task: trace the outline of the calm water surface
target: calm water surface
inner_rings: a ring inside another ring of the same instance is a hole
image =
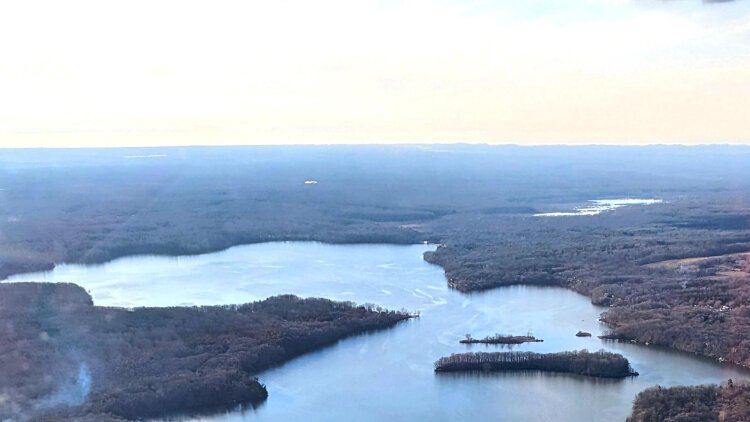
[[[260,380],[268,386],[269,398],[261,407],[197,420],[208,422],[268,421],[293,420],[318,421],[415,420],[600,421],[625,420],[636,394],[649,386],[712,383],[732,378],[750,378],[750,372],[685,354],[636,345],[605,342],[595,337],[606,329],[597,319],[604,308],[594,307],[587,298],[562,288],[508,287],[466,295],[447,288],[442,268],[424,262],[421,255],[435,246],[353,245],[331,245],[309,242],[279,242],[236,247],[217,253],[186,257],[131,256],[98,266],[62,265],[50,272],[15,276],[9,280],[71,281],[89,289],[97,305],[136,306],[196,305],[242,303],[284,293],[377,304],[390,308],[423,312],[421,318],[398,324],[392,329],[353,337],[260,374]],[[437,358],[461,351],[502,350],[500,345],[462,345],[457,342],[468,332],[477,338],[496,333],[525,334],[530,331],[545,342],[515,346],[513,350],[549,351],[606,349],[624,354],[641,376],[632,379],[604,380],[566,375],[530,373],[435,375],[432,364]],[[591,331],[593,338],[575,338],[577,330]]]

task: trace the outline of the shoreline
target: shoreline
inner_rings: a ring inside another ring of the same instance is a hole
[[[345,242],[295,238],[279,239],[280,238],[237,243],[215,248],[208,248],[196,250],[177,251],[173,253],[158,253],[116,254],[107,259],[93,262],[70,261],[47,265],[42,264],[33,270],[15,271],[1,275],[5,278],[0,279],[0,284],[17,282],[8,278],[17,275],[53,271],[57,265],[74,265],[93,266],[104,265],[120,259],[134,258],[147,256],[168,257],[177,258],[181,256],[191,257],[223,252],[233,248],[270,243],[288,243],[307,242],[335,246],[383,245],[392,246],[410,246],[429,245],[437,247],[444,246],[444,242],[429,240],[405,242],[385,242],[375,241]],[[543,287],[562,288],[575,292],[590,299],[592,305],[603,310],[602,315],[606,314],[608,308],[604,306],[595,304],[591,295],[566,282],[542,282],[538,283],[526,281],[495,286],[482,286],[473,289],[467,288],[461,283],[451,279],[443,265],[439,262],[432,259],[433,251],[424,251],[422,258],[425,262],[440,267],[443,271],[448,287],[466,295],[477,294],[494,289],[517,286]],[[666,350],[675,351],[719,362],[721,364],[730,364],[737,367],[750,370],[750,364],[746,365],[726,358],[706,355],[675,347],[659,345]],[[629,342],[644,347],[652,347],[644,342],[634,341],[630,339],[612,337],[604,340]],[[617,327],[602,317],[601,322],[611,329]],[[522,344],[520,343],[506,343],[510,344]],[[477,344],[482,342],[472,342]]]
[[[534,371],[572,374],[604,378],[625,378],[640,375],[637,371],[633,370],[628,360],[620,354],[605,351],[593,352],[583,350],[577,351],[549,353],[519,352],[496,352],[460,353],[438,359],[435,363],[435,372],[469,372],[473,371],[494,372]]]
[[[146,307],[132,309],[94,305],[90,295],[80,286],[70,283],[0,282],[0,317],[9,323],[0,332],[11,339],[23,338],[29,341],[11,341],[0,345],[0,353],[8,357],[1,369],[5,377],[0,378],[0,390],[14,393],[9,399],[18,405],[18,411],[40,420],[82,417],[86,415],[108,414],[129,420],[229,411],[239,405],[256,405],[266,400],[268,392],[256,375],[301,355],[326,348],[345,338],[390,328],[405,320],[418,317],[412,313],[374,309],[367,306],[325,299],[280,295],[245,304],[192,307]],[[70,405],[55,405],[54,397],[61,384],[78,393],[80,400]],[[49,373],[78,374],[67,379],[48,377]],[[0,406],[0,419],[14,416]],[[39,401],[50,400],[49,406],[38,406]],[[65,352],[71,345],[77,345],[75,352]],[[34,370],[24,370],[24,361]]]
[[[512,336],[497,335],[493,336],[489,336],[482,339],[474,339],[469,336],[465,339],[460,340],[459,343],[464,344],[497,344],[514,345],[533,342],[543,342],[544,340],[531,336]]]

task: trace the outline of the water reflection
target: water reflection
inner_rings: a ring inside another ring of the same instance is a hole
[[[241,303],[285,293],[377,304],[388,308],[421,311],[420,319],[404,322],[389,330],[355,336],[258,375],[269,388],[269,399],[261,407],[194,419],[208,422],[271,421],[462,420],[467,419],[506,420],[608,421],[626,419],[636,393],[650,386],[714,383],[729,379],[750,378],[749,372],[727,365],[668,350],[601,340],[595,337],[607,329],[597,320],[604,308],[594,307],[587,298],[565,289],[524,286],[505,287],[473,294],[463,294],[447,288],[442,268],[423,262],[422,254],[433,246],[353,245],[330,245],[308,242],[280,242],[237,247],[213,254],[175,258],[145,256],[126,258],[97,266],[62,265],[50,273],[15,276],[13,280],[73,281],[90,290],[97,304],[121,306],[164,306],[168,305]],[[625,355],[641,376],[617,381],[543,373],[469,374],[434,374],[433,363],[439,357],[469,350],[501,350],[500,346],[458,344],[468,333],[477,339],[497,333],[520,335],[530,332],[545,342],[514,345],[513,350],[544,352],[601,348]],[[574,335],[581,330],[593,333],[593,337],[581,338]]]

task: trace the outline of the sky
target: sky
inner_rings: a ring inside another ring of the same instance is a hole
[[[508,144],[565,144],[750,143],[750,0],[711,2],[696,0],[449,0],[187,1],[26,0],[0,2],[0,147],[162,146],[171,145],[413,143],[470,142]]]

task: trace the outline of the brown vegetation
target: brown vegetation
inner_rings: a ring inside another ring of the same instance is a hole
[[[482,352],[453,354],[448,357],[444,357],[435,362],[435,372],[449,372],[479,370],[484,371],[506,371],[529,370],[566,373],[598,377],[613,378],[622,378],[639,374],[631,369],[627,359],[618,354],[602,351],[592,353],[585,350],[577,351],[541,354],[532,352],[502,352],[486,353]]]
[[[610,308],[603,319],[612,326],[610,338],[657,344],[750,366],[750,287],[746,254],[750,248],[750,149],[737,147],[539,148],[445,146],[441,153],[405,146],[397,147],[180,148],[151,151],[95,150],[57,151],[7,151],[0,158],[0,277],[21,272],[49,269],[59,262],[96,263],[131,254],[193,254],[217,250],[238,244],[282,240],[312,240],[336,243],[415,243],[427,240],[441,245],[434,253],[426,253],[425,259],[444,268],[449,286],[467,292],[517,284],[566,286],[590,297],[593,303]],[[590,199],[622,196],[659,197],[666,203],[644,207],[628,207],[593,217],[536,218],[534,212],[570,210]],[[158,160],[122,160],[123,155],[156,153],[168,156]],[[302,183],[310,178],[320,182],[312,187]]]
[[[445,242],[433,253],[426,254],[426,259],[445,268],[449,285],[464,292],[515,284],[553,285],[571,288],[592,298],[593,304],[609,307],[602,319],[612,328],[604,337],[659,345],[750,366],[750,266],[746,255],[736,252],[750,250],[750,231],[698,230],[679,228],[653,221],[668,221],[675,224],[695,212],[706,214],[722,212],[714,207],[698,203],[692,208],[684,205],[666,204],[653,217],[634,208],[619,210],[611,215],[598,216],[596,220],[540,221],[537,229],[519,223],[514,226],[492,225],[485,221],[485,232],[503,235],[490,237],[477,230],[474,238],[466,242]],[[675,268],[647,265],[680,256],[684,257],[718,255],[718,257]],[[613,226],[589,226],[594,223]]]
[[[663,284],[672,283],[671,291],[665,292],[661,289],[654,289],[651,300],[632,305],[612,308],[603,318],[612,328],[605,338],[629,340],[675,348],[722,360],[726,360],[750,367],[750,274],[747,270],[750,261],[747,254],[732,254],[708,259],[693,260],[677,267],[665,267],[654,274]]]
[[[0,385],[0,419],[60,420],[87,417],[92,420],[138,419],[184,413],[208,412],[257,403],[266,399],[267,391],[254,375],[260,371],[299,355],[335,342],[344,337],[364,331],[389,327],[410,315],[322,299],[301,299],[294,296],[279,296],[249,304],[225,306],[120,309],[93,306],[91,299],[80,287],[68,284],[9,283],[0,285]]]
[[[750,420],[750,385],[743,383],[734,383],[730,380],[727,384],[721,386],[711,385],[687,387],[683,386],[667,388],[657,386],[641,392],[635,399],[632,413],[627,422],[685,422],[692,421],[709,422],[713,421],[730,422],[744,422]]]
[[[468,333],[465,339],[460,340],[460,343],[465,344],[520,344],[528,342],[543,342],[543,340],[535,338],[536,337],[530,335],[522,336],[517,336],[498,334],[492,336],[488,336],[482,339],[474,339]]]

